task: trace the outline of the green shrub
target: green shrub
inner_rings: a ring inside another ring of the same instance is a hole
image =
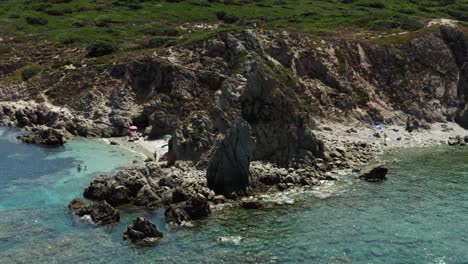
[[[370,0],[366,1],[362,1],[358,3],[358,6],[370,7],[371,8],[381,9],[385,8],[385,4],[384,3],[380,1],[375,1]]]
[[[89,58],[90,57],[98,57],[114,53],[116,50],[117,52],[117,47],[112,43],[108,41],[98,40],[88,45],[87,50]]]
[[[39,73],[41,69],[38,65],[27,66],[21,73],[21,76],[24,81],[25,81],[33,77]]]
[[[400,28],[404,30],[413,31],[418,30],[424,27],[425,25],[419,21],[414,19],[406,19],[401,22]]]
[[[48,20],[44,18],[40,17],[26,17],[26,22],[31,25],[44,25],[48,24]]]
[[[156,37],[149,40],[147,46],[150,48],[155,48],[162,47],[169,42],[170,38],[166,37]]]
[[[220,12],[216,12],[216,16],[218,20],[222,20],[224,23],[228,24],[232,24],[240,20],[240,18],[236,16],[228,14],[223,11],[218,11]]]
[[[66,37],[61,39],[60,42],[61,43],[65,45],[70,45],[81,41],[81,39],[80,38],[71,36],[72,37]]]
[[[10,48],[9,46],[4,44],[0,44],[0,55],[2,54],[6,54],[10,52]]]
[[[54,16],[61,16],[65,15],[65,12],[61,10],[52,9],[48,9],[47,11],[46,9],[46,13],[49,15]]]

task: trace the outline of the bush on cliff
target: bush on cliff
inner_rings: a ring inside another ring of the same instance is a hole
[[[39,73],[41,69],[40,66],[36,65],[32,65],[27,67],[21,72],[21,76],[24,81],[25,81],[33,77]]]
[[[87,48],[87,55],[90,57],[100,57],[106,55],[111,54],[117,51],[117,47],[112,43],[108,41],[100,40],[99,40],[90,44]]]
[[[48,20],[44,18],[40,17],[26,17],[26,22],[31,25],[44,25],[48,24]]]
[[[0,44],[0,55],[9,53],[10,52],[10,48],[9,46],[4,44]]]

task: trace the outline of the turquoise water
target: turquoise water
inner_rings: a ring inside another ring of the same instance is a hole
[[[468,263],[468,151],[454,148],[433,148],[406,150],[386,155],[389,160],[398,159],[402,161],[391,165],[388,182],[375,184],[367,183],[347,177],[341,178],[333,188],[334,193],[329,199],[317,199],[313,192],[292,197],[297,201],[293,206],[281,206],[255,211],[231,209],[216,213],[209,218],[198,223],[192,228],[171,228],[164,225],[163,211],[148,212],[129,208],[118,208],[124,212],[121,222],[115,227],[98,228],[77,222],[68,212],[66,205],[70,199],[81,195],[82,188],[99,172],[111,171],[118,167],[130,164],[135,155],[92,140],[73,140],[63,148],[53,149],[21,144],[14,140],[14,133],[2,131],[0,137],[0,263],[249,263]],[[150,248],[139,248],[122,241],[122,233],[135,215],[143,215],[153,220],[166,236],[158,246]],[[242,240],[237,245],[232,243],[219,244],[216,239],[220,237],[241,236]],[[75,167],[78,162],[83,162],[89,167],[87,172],[77,173]]]

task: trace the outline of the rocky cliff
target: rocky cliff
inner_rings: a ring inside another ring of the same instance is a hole
[[[97,60],[86,58],[83,51],[78,49],[71,51],[59,46],[55,52],[60,56],[41,57],[40,62],[27,55],[2,58],[0,89],[0,121],[3,125],[27,126],[48,125],[51,121],[30,117],[46,111],[35,107],[26,111],[12,103],[20,99],[41,102],[38,107],[50,104],[64,108],[72,114],[73,119],[64,114],[54,114],[52,118],[67,117],[66,122],[53,121],[58,127],[76,135],[109,137],[125,134],[127,126],[133,123],[143,127],[146,134],[154,138],[170,133],[173,137],[171,150],[177,159],[197,161],[202,167],[207,165],[208,156],[218,135],[224,134],[239,117],[248,121],[257,144],[252,159],[272,162],[282,167],[299,166],[312,163],[323,156],[324,146],[312,131],[320,124],[329,121],[361,124],[403,122],[408,115],[425,122],[453,120],[468,128],[468,106],[467,29],[459,25],[434,25],[415,32],[364,39],[324,38],[281,32],[247,30],[219,34],[210,38],[175,47],[140,51]],[[14,79],[20,69],[34,63],[40,66],[40,72],[27,80]],[[47,47],[37,44],[39,50]]]

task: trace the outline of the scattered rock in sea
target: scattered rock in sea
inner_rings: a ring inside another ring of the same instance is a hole
[[[249,200],[244,200],[241,202],[241,206],[246,209],[259,209],[264,207],[264,205],[262,201],[255,199],[247,199]]]
[[[78,198],[72,200],[68,206],[72,210],[74,214],[80,217],[84,217],[85,219],[90,217],[93,222],[98,225],[105,225],[112,224],[120,220],[120,216],[119,212],[105,201],[105,200],[97,202],[93,202],[88,205],[82,200]]]
[[[359,178],[370,182],[378,182],[385,181],[386,179],[386,174],[388,173],[388,169],[382,165],[378,165],[380,166],[373,167],[364,171]]]
[[[164,235],[158,229],[151,221],[142,217],[138,217],[133,220],[133,224],[128,226],[123,236],[123,240],[129,240],[134,243],[140,245],[145,246],[149,246],[153,245],[157,243],[162,239]]]

